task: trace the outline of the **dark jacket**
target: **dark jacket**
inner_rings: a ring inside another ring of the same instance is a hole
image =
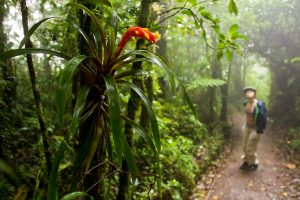
[[[267,110],[265,106],[265,104],[262,100],[258,100],[257,105],[254,109],[253,115],[254,115],[255,122],[256,126],[256,130],[258,134],[262,134],[265,128],[266,128],[267,122]],[[244,104],[245,105],[247,104],[247,100]]]

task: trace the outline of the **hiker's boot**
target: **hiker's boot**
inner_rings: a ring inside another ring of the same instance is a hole
[[[248,170],[253,171],[257,169],[258,168],[258,164],[249,164],[248,169]]]
[[[244,162],[240,167],[241,170],[247,170],[249,167],[249,163],[248,162]]]

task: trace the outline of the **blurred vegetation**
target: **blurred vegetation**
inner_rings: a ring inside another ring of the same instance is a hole
[[[143,0],[99,1],[95,2],[86,0],[80,2],[105,19],[114,15],[119,21],[116,37],[118,42],[127,28],[137,25],[143,4],[148,3],[149,17],[144,26],[154,32],[157,31],[162,35],[156,46],[144,43],[139,47],[136,42],[130,42],[125,51],[127,53],[136,49],[142,49],[159,54],[179,80],[173,90],[165,75],[154,64],[143,62],[140,67],[144,72],[125,80],[134,82],[138,80],[141,88],[147,97],[155,114],[160,133],[161,152],[157,154],[151,148],[141,137],[138,130],[133,129],[131,134],[126,135],[137,168],[136,172],[128,171],[120,166],[116,155],[124,156],[126,152],[107,151],[104,165],[100,174],[103,180],[104,199],[122,199],[119,193],[122,173],[130,174],[126,199],[187,199],[202,173],[210,166],[221,151],[231,135],[230,115],[232,110],[241,109],[243,100],[242,88],[247,85],[255,86],[258,90],[257,97],[265,101],[270,113],[270,118],[277,124],[282,123],[292,128],[288,135],[290,142],[289,146],[298,153],[300,149],[300,137],[298,124],[300,120],[299,59],[299,13],[300,3],[296,0],[283,2],[278,0],[253,0],[251,4],[243,1],[201,1],[195,0],[149,1]],[[49,181],[42,137],[25,57],[21,56],[10,59],[0,59],[1,70],[0,89],[0,199],[15,199],[27,196],[27,199],[46,199],[47,185]],[[99,163],[99,152],[92,156],[91,165],[77,177],[75,168],[90,131],[77,131],[73,139],[67,142],[63,139],[70,131],[78,88],[84,83],[83,78],[78,75],[73,85],[71,98],[67,99],[63,125],[58,113],[56,92],[61,86],[59,81],[67,66],[67,61],[52,55],[37,54],[33,57],[47,129],[47,138],[52,165],[61,144],[66,146],[65,155],[59,164],[57,182],[58,198],[69,199],[92,195],[87,185],[92,186],[96,181],[91,177],[85,177],[87,172],[98,177],[97,172],[92,171]],[[34,48],[49,49],[64,53],[71,57],[80,54],[85,51],[80,35],[70,24],[55,19],[41,25],[31,37]],[[90,21],[84,21],[86,16],[77,10],[64,6],[71,1],[44,0],[46,1],[28,1],[30,26],[48,16],[59,16],[77,24],[94,37],[98,37]],[[0,0],[0,52],[18,48],[23,36],[19,33],[23,26],[19,8],[19,2]],[[152,137],[152,129],[143,107],[138,101],[133,121],[140,124]],[[121,113],[127,113],[132,94],[130,89],[118,86]],[[194,116],[179,86],[182,81],[199,117]],[[71,187],[75,179],[82,179],[86,184],[78,188],[79,193],[74,193]],[[119,73],[132,69],[130,64]],[[108,141],[115,141],[109,131]],[[122,135],[127,126],[122,123]],[[158,159],[160,164],[160,172],[158,172]],[[87,121],[93,125],[91,118]]]

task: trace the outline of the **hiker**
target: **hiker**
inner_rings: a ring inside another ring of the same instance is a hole
[[[257,153],[256,153],[259,140],[261,135],[266,127],[267,112],[265,106],[264,102],[256,99],[256,89],[253,87],[245,87],[243,91],[247,99],[244,104],[245,108],[246,118],[245,123],[243,129],[243,148],[244,154],[242,157],[243,163],[240,167],[240,169],[245,170],[254,170],[258,168],[259,162],[257,158]]]

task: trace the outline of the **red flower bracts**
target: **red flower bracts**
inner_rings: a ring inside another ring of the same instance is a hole
[[[124,48],[127,43],[131,38],[136,37],[146,40],[155,44],[156,43],[156,39],[157,39],[161,36],[157,33],[154,33],[150,31],[146,28],[143,28],[136,26],[128,29],[124,34],[119,44],[118,53],[119,54]]]

